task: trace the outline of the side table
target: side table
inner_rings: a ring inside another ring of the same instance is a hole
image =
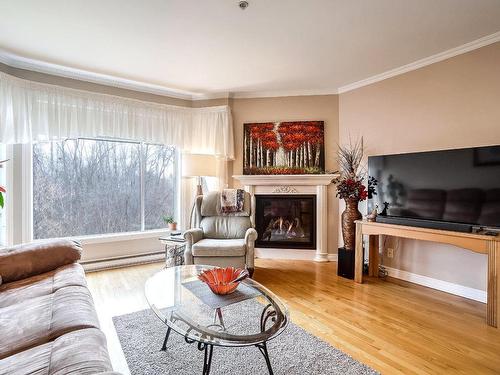
[[[182,235],[160,237],[159,239],[161,243],[165,245],[165,267],[167,268],[184,264],[184,253],[186,245],[186,242],[183,237],[183,233]]]

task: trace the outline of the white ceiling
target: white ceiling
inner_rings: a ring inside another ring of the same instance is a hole
[[[500,31],[500,0],[249,0],[250,7],[243,11],[239,9],[237,0],[8,0],[0,0],[0,49],[7,53],[44,62],[177,90],[191,94],[227,94],[334,92],[340,87],[444,51]]]

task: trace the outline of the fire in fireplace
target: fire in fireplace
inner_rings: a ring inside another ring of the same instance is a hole
[[[258,238],[256,242],[256,247],[286,248],[309,249],[315,249],[316,245],[316,195],[256,195],[256,202],[255,223],[258,234]]]

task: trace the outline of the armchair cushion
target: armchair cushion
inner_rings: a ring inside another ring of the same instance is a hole
[[[219,216],[212,216],[208,217],[204,217],[201,221],[200,226],[203,231],[203,237],[213,239],[240,239],[245,237],[246,230],[251,227],[251,222],[249,217]]]
[[[203,239],[195,243],[192,247],[192,252],[193,256],[198,257],[232,257],[245,256],[246,252],[246,244],[244,239]]]
[[[61,266],[73,263],[80,259],[82,250],[78,242],[67,240],[50,240],[48,241],[38,242],[14,246],[0,251],[0,274],[4,283],[10,282],[51,271]]]

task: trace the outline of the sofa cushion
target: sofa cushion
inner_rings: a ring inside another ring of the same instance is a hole
[[[43,273],[51,271],[61,266],[73,263],[80,259],[82,250],[80,246],[77,242],[68,240],[48,240],[45,241],[23,244],[4,249],[0,251],[0,273],[4,283],[6,283],[26,278]]]
[[[98,321],[90,293],[86,287],[78,286],[69,286],[60,289],[51,294],[25,300],[15,304],[0,309],[0,359],[14,354],[32,347],[43,344],[66,333],[80,329],[89,328],[99,328]]]
[[[50,294],[66,286],[86,286],[84,271],[82,266],[76,263],[60,267],[55,270],[28,278],[5,284],[0,286],[0,308],[27,300],[27,299]]]
[[[204,238],[219,239],[239,239],[244,238],[246,232],[252,225],[249,217],[213,216],[208,217],[203,217],[200,223],[200,226],[203,231]]]
[[[244,239],[203,239],[195,243],[192,247],[192,252],[193,256],[198,257],[226,257],[245,256],[246,252],[246,245]]]
[[[98,330],[93,328],[89,328],[68,333],[57,338],[53,341],[18,353],[0,361],[0,374],[23,375],[27,374],[44,375],[85,374],[93,374],[105,372],[112,370],[106,347],[106,342],[104,334]]]

